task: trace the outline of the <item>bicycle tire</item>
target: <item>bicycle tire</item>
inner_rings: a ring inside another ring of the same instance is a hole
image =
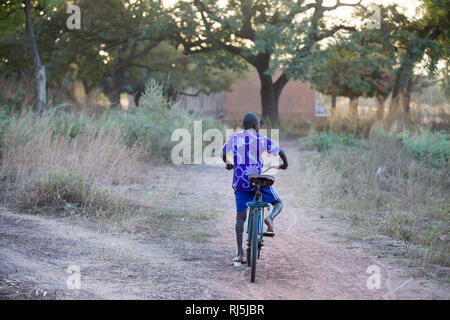
[[[251,237],[251,273],[250,278],[251,282],[255,282],[256,270],[256,264],[258,252],[258,239],[257,235],[258,229],[258,216],[256,212],[256,209],[253,210]]]
[[[251,267],[251,238],[252,234],[251,233],[252,229],[252,225],[249,224],[248,227],[247,233],[251,234],[248,240],[246,251],[247,257],[247,263],[248,267]],[[249,218],[250,222],[251,220],[250,216],[252,215],[253,209],[254,208],[251,208],[249,214]]]

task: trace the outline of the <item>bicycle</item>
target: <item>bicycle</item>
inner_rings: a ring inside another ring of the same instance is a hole
[[[256,261],[260,258],[261,250],[263,245],[264,230],[263,232],[264,209],[269,207],[269,203],[263,202],[262,199],[261,188],[272,186],[276,179],[272,175],[258,174],[248,175],[251,184],[256,187],[255,197],[253,201],[247,203],[249,210],[249,214],[247,230],[248,235],[247,246],[247,263],[250,268],[251,266],[250,279],[251,282],[255,282],[256,270]],[[280,168],[278,167],[270,167],[273,168]]]

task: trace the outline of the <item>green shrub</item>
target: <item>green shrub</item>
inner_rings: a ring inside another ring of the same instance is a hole
[[[171,151],[176,142],[171,141],[172,134],[176,129],[183,128],[188,130],[193,138],[194,121],[202,121],[202,126],[203,132],[211,128],[216,128],[224,132],[224,125],[215,122],[212,118],[202,117],[202,113],[196,113],[190,114],[179,108],[177,104],[168,103],[163,94],[163,88],[155,83],[149,83],[143,96],[142,103],[137,107],[133,108],[126,113],[119,110],[115,110],[104,116],[102,120],[107,128],[118,128],[122,131],[125,143],[129,146],[138,145],[144,148],[149,156],[154,160],[170,161]]]
[[[16,91],[13,97],[10,97],[3,92],[0,92],[0,107],[5,108],[3,109],[8,109],[8,112],[11,113],[11,111],[19,111],[26,97],[25,93],[22,89],[18,89],[20,90]]]
[[[418,161],[422,162],[428,166],[439,167],[443,167],[448,166],[450,155],[450,134],[443,132],[433,132],[422,128],[418,133],[412,133],[405,129],[395,136],[398,143],[404,146],[409,152],[411,157]],[[365,145],[369,142],[377,141],[383,143],[392,138],[393,133],[387,132],[381,128],[372,131],[370,140],[358,138],[352,135],[344,134],[337,134],[332,131],[323,131],[319,133],[314,133],[305,138],[300,139],[305,147],[311,150],[316,150],[320,152],[328,150],[332,148],[338,148],[358,145],[361,147]]]
[[[450,157],[450,134],[442,132],[432,132],[422,129],[419,134],[412,135],[407,131],[405,130],[398,135],[398,140],[406,145],[415,159],[421,161],[430,166],[441,167],[448,166],[448,162]]]
[[[336,135],[331,131],[325,132],[315,133],[304,139],[306,147],[310,149],[319,151],[319,152],[328,150],[331,148],[337,148],[345,146],[354,146],[356,143],[356,138],[350,135]]]

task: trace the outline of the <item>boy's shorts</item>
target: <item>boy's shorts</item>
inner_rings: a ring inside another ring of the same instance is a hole
[[[249,202],[253,201],[255,194],[256,190],[252,191],[248,191],[236,190],[235,193],[236,208],[237,212],[245,210],[247,207],[247,202]],[[261,188],[262,197],[264,202],[271,203],[278,199],[279,199],[279,197],[275,191],[273,190],[272,186],[268,187]]]

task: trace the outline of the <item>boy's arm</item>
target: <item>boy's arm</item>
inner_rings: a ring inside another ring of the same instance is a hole
[[[288,166],[288,163],[286,155],[284,151],[282,150],[280,150],[279,155],[283,162],[283,164],[279,167],[281,168],[279,169],[286,170]]]
[[[233,169],[233,165],[228,163],[227,162],[226,152],[223,152],[222,155],[222,159],[223,161],[226,165],[225,169],[226,168],[228,170],[229,170]]]
[[[225,168],[228,170],[229,170],[233,169],[233,165],[229,163],[228,164],[226,153],[227,155],[227,152],[232,150],[233,146],[232,143],[233,139],[232,141],[234,135],[233,134],[229,136],[224,145],[222,149],[222,159],[225,164],[226,164]]]

